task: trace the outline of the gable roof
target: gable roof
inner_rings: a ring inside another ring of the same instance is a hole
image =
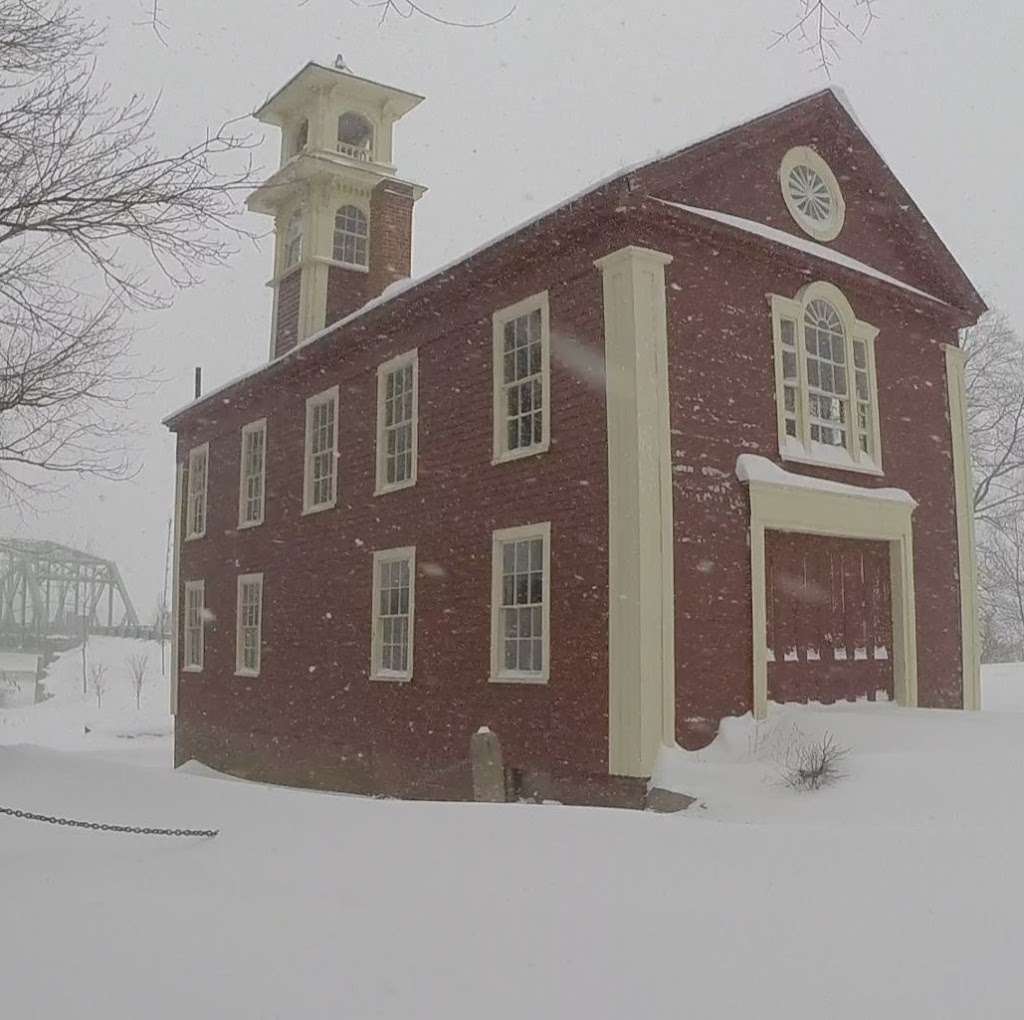
[[[720,128],[669,153],[658,154],[618,170],[443,265],[419,276],[398,281],[355,311],[306,338],[274,360],[239,375],[174,411],[163,419],[164,424],[172,427],[179,418],[219,394],[288,362],[345,326],[441,277],[577,204],[641,172],[698,152],[705,147],[721,142],[731,135],[813,103],[828,102],[853,130],[861,135],[885,167],[900,192],[901,204],[912,210],[945,263],[945,276],[965,310],[977,316],[986,310],[986,305],[946,245],[897,178],[861,123],[844,91],[836,85],[829,85],[730,125]],[[796,247],[807,239],[798,233],[780,230],[714,210],[689,207],[689,211],[736,226],[778,243]],[[849,269],[879,278],[940,304],[944,300],[823,245],[817,245],[811,254],[820,255],[819,248]]]

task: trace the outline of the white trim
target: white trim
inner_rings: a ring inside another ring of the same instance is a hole
[[[877,328],[857,318],[847,298],[839,288],[825,281],[816,281],[803,287],[794,298],[768,293],[771,312],[779,454],[784,461],[818,466],[837,470],[882,476],[883,468],[878,395],[879,391],[874,346],[879,332]],[[809,387],[807,376],[807,353],[805,339],[805,316],[808,306],[815,300],[824,301],[834,309],[842,321],[845,344],[846,397],[847,421],[845,427],[847,442],[846,447],[831,447],[812,441],[810,430]],[[790,437],[785,430],[782,324],[784,320],[794,323],[795,352],[797,375],[797,437]],[[856,343],[864,344],[870,403],[870,419],[867,432],[870,455],[861,450],[857,410],[855,348]]]
[[[336,385],[306,398],[305,409],[305,428],[303,490],[303,516],[308,515],[336,507],[339,484],[339,437],[338,432],[339,410],[339,386]],[[330,499],[316,504],[312,503],[312,424],[314,407],[333,399],[334,405],[333,430],[334,449],[331,494]]]
[[[551,383],[550,360],[550,313],[549,292],[545,290],[495,312],[492,317],[493,444],[492,466],[545,452],[550,448],[550,396]],[[504,328],[506,323],[539,309],[541,313],[541,332],[542,440],[530,446],[508,450],[507,445],[507,419],[504,403]]]
[[[209,442],[190,449],[188,456],[188,470],[186,503],[185,540],[190,541],[199,539],[204,537],[207,529],[209,504],[208,495],[209,465]],[[202,530],[192,531],[193,515],[193,499],[200,494],[202,498]],[[193,462],[201,454],[203,458],[202,485],[201,493],[198,492],[194,484],[197,476]]]
[[[411,487],[416,484],[418,469],[418,426],[419,406],[418,393],[419,387],[418,348],[395,357],[379,365],[377,371],[377,404],[375,497],[381,495]],[[387,375],[408,365],[412,366],[411,469],[409,478],[389,484],[385,481],[386,469],[386,446],[384,440],[385,418],[385,394]]]
[[[405,683],[412,682],[414,667],[415,599],[416,565],[416,546],[374,551],[372,569],[371,644],[370,679],[375,681]],[[407,561],[409,565],[408,655],[408,667],[405,671],[386,670],[380,667],[381,655],[381,646],[379,638],[379,629],[380,565],[386,562],[402,562]]]
[[[959,594],[961,621],[962,689],[963,707],[968,710],[981,709],[980,646],[978,636],[977,577],[971,468],[965,375],[966,357],[963,349],[947,344],[945,348],[956,510],[958,558]]]
[[[340,261],[324,256],[313,256],[311,260],[316,263],[368,274],[369,272],[369,266],[349,263]]]
[[[264,599],[263,594],[263,573],[238,574],[236,589],[236,616],[235,620],[236,646],[235,676],[244,677],[259,677],[262,658],[262,628]],[[255,668],[246,668],[243,663],[242,622],[242,602],[243,586],[253,584],[257,585],[259,593],[256,654],[257,664]]]
[[[183,628],[184,662],[183,671],[193,673],[202,672],[205,658],[205,584],[204,580],[185,581],[183,605],[184,611]],[[188,634],[189,592],[198,591],[200,602],[199,606],[200,610],[198,646],[198,663],[190,663]]]
[[[491,609],[491,658],[489,682],[494,683],[531,684],[548,684],[550,677],[551,523],[547,522],[538,523],[496,530],[492,534]],[[542,650],[543,669],[536,673],[504,670],[501,666],[501,618],[503,578],[503,546],[511,542],[539,538],[543,541],[544,557],[543,561]]]
[[[768,530],[889,542],[890,572],[893,625],[893,669],[896,700],[900,705],[915,707],[918,703],[916,617],[912,515],[917,503],[902,490],[862,488],[841,483],[829,483],[792,474],[760,457],[741,456],[737,461],[736,476],[748,485],[750,501],[750,537],[753,711],[756,719],[766,718],[768,703],[767,594],[766,590],[765,537]]]
[[[170,623],[170,710],[172,716],[177,714],[179,689],[179,677],[178,670],[181,652],[180,643],[182,621],[179,615],[181,610],[179,591],[181,543],[182,539],[182,500],[185,468],[183,463],[176,464],[172,539],[173,543],[172,552]]]
[[[845,201],[839,183],[826,161],[812,147],[798,146],[789,150],[784,156],[779,169],[779,182],[786,206],[793,219],[803,231],[818,241],[830,241],[838,237],[844,226],[846,210]],[[818,176],[829,192],[832,204],[832,214],[828,221],[818,223],[799,209],[790,193],[788,185],[790,173],[799,166],[805,166]]]
[[[609,622],[608,626],[609,684],[608,769],[613,775],[650,776],[660,747],[675,743],[675,697],[674,519],[665,269],[672,261],[671,255],[630,245],[595,262],[603,274],[609,498]]]
[[[265,514],[267,471],[267,421],[265,417],[249,423],[241,428],[240,453],[239,501],[238,527],[240,530],[259,526],[264,522]],[[262,467],[259,512],[258,519],[246,520],[245,516],[248,500],[246,490],[247,477],[246,472],[246,440],[248,435],[262,430],[263,437],[262,452]]]

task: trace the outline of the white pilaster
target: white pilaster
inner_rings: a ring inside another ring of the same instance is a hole
[[[659,747],[675,740],[674,598],[673,509],[670,433],[665,268],[673,258],[661,252],[628,246],[595,262],[603,273],[609,480],[609,773],[617,775],[650,776]]]

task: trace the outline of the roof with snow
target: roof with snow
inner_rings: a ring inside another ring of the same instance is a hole
[[[884,159],[856,114],[845,92],[837,85],[829,85],[714,131],[668,153],[660,153],[618,170],[451,261],[420,276],[397,281],[354,312],[330,324],[266,364],[238,375],[166,416],[162,423],[171,427],[183,415],[229,389],[274,369],[305,353],[341,328],[446,274],[613,184],[626,180],[639,171],[676,158],[739,130],[825,97],[831,97],[880,158]],[[946,301],[834,249],[780,229],[727,213],[669,201],[649,194],[648,199],[718,224],[741,231],[752,237],[828,261],[849,271],[875,279],[940,305],[947,305]],[[959,271],[980,313],[985,305],[948,250],[910,197],[904,192],[906,200],[932,232],[936,241]],[[335,74],[350,74],[346,71],[334,71],[311,63],[293,78],[293,82],[311,66]],[[290,86],[290,82],[261,107],[261,112]]]

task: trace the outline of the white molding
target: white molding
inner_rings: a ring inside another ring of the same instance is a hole
[[[338,433],[339,411],[339,385],[334,386],[306,398],[305,410],[304,466],[303,477],[303,516],[309,515],[333,508],[337,505],[340,467],[339,462],[339,437]],[[334,458],[332,480],[332,494],[329,500],[316,504],[311,503],[312,489],[312,431],[311,433],[313,408],[319,404],[332,399],[334,403],[334,422],[333,426],[334,448]]]
[[[375,551],[373,555],[372,568],[371,640],[370,680],[382,682],[407,683],[412,682],[414,671],[415,599],[416,573],[416,546],[409,546]],[[400,562],[407,561],[409,565],[408,657],[408,668],[404,671],[385,670],[380,667],[381,651],[379,636],[380,564],[387,562]]]
[[[264,576],[262,572],[238,575],[236,585],[235,650],[236,651],[234,676],[254,678],[260,675],[262,660],[262,630],[264,598],[263,594]],[[257,665],[255,669],[247,668],[242,663],[243,654],[242,639],[242,591],[244,584],[258,584],[259,592],[259,603],[257,633]]]
[[[264,523],[265,517],[266,487],[267,479],[267,420],[265,417],[246,424],[240,431],[239,499],[238,504],[238,530],[256,527]],[[246,439],[248,435],[262,430],[263,438],[262,471],[259,516],[254,520],[246,520],[244,516],[247,502],[246,485]]]
[[[394,357],[379,365],[377,371],[377,416],[375,446],[375,484],[374,495],[378,496],[412,487],[416,484],[418,473],[419,392],[418,347]],[[385,391],[387,375],[407,365],[412,365],[411,473],[408,479],[389,484],[385,482],[385,469],[386,447],[384,440]]]
[[[797,146],[789,150],[784,156],[779,169],[779,181],[786,206],[796,224],[806,233],[818,241],[825,242],[833,240],[839,236],[845,223],[846,205],[840,185],[829,165],[814,149],[807,146]],[[798,165],[805,165],[819,175],[830,192],[834,207],[834,215],[828,223],[820,224],[807,217],[798,209],[789,192],[788,179],[791,171]]]
[[[186,503],[185,536],[185,541],[193,541],[205,537],[207,529],[209,505],[209,442],[190,448],[188,456],[188,469]],[[192,508],[193,498],[196,494],[193,483],[196,477],[193,461],[201,454],[203,458],[203,482],[202,486],[203,524],[202,530],[192,532]]]
[[[675,658],[674,523],[665,268],[672,260],[671,255],[630,245],[595,262],[603,274],[609,495],[609,773],[617,775],[650,776],[659,747],[675,742]]]
[[[493,424],[492,466],[545,452],[550,448],[551,423],[550,418],[551,393],[550,348],[550,305],[549,292],[545,290],[496,311],[492,317],[492,370],[493,402],[492,416]],[[542,440],[528,447],[509,450],[507,446],[507,422],[504,403],[504,327],[505,323],[538,309],[541,313],[542,379]]]
[[[193,580],[184,582],[184,617],[185,631],[184,636],[185,664],[183,668],[183,672],[198,673],[203,671],[205,656],[205,580]],[[188,598],[189,592],[198,590],[200,597],[200,617],[198,659],[198,664],[188,663]]]
[[[182,525],[182,503],[184,476],[184,464],[179,461],[176,465],[172,539],[172,563],[170,619],[171,636],[170,651],[170,708],[172,717],[177,714],[179,690],[179,673],[181,630],[179,585]]]
[[[492,533],[491,574],[491,653],[489,682],[500,684],[546,685],[550,678],[551,526],[550,522],[537,523],[496,530]],[[501,624],[500,613],[502,605],[503,560],[502,547],[509,542],[538,538],[543,539],[544,559],[543,567],[542,646],[543,669],[538,673],[511,672],[501,668]]]
[[[748,485],[750,501],[750,547],[753,662],[752,674],[754,718],[763,719],[767,716],[768,692],[766,627],[767,601],[765,566],[765,537],[768,530],[866,540],[886,541],[889,545],[894,657],[893,667],[896,701],[902,706],[918,705],[917,671],[916,614],[912,517],[916,503],[910,498],[894,499],[892,490],[875,490],[842,484],[845,493],[834,485],[817,489],[803,476],[793,476],[790,482],[784,469],[777,469],[776,477],[746,478],[738,466],[737,474]]]
[[[959,591],[961,626],[962,684],[963,708],[975,711],[981,709],[980,648],[978,633],[977,578],[972,485],[965,376],[966,356],[962,349],[953,345],[945,345],[945,354],[952,449],[957,531]]]

